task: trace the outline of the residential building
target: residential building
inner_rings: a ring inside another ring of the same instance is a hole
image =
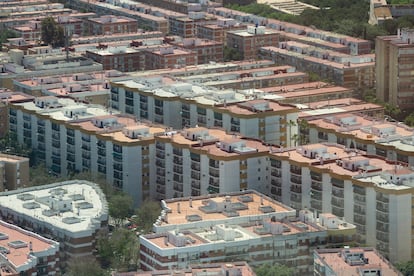
[[[65,176],[72,172],[89,171],[95,175],[101,175],[116,189],[126,192],[134,199],[134,203],[138,206],[141,202],[150,196],[150,183],[155,183],[155,170],[150,170],[154,155],[154,135],[165,132],[165,127],[150,126],[137,123],[136,118],[131,116],[122,116],[110,109],[95,105],[78,103],[71,99],[48,96],[35,98],[35,102],[10,105],[10,131],[16,134],[18,141],[31,146],[35,152],[37,160],[44,163],[52,174]]]
[[[152,190],[153,198],[162,199],[204,195],[210,193],[222,193],[250,189],[264,191],[267,184],[266,157],[268,153],[268,147],[259,141],[244,139],[235,135],[227,134],[223,130],[209,129],[199,127],[185,129],[179,133],[168,132],[155,138],[155,149],[156,184]]]
[[[268,29],[263,26],[248,26],[246,30],[237,30],[227,31],[226,44],[227,47],[236,50],[241,55],[242,59],[257,59],[259,48],[269,46],[277,45],[279,38],[280,34],[274,30]]]
[[[182,68],[186,66],[197,65],[198,63],[198,55],[194,53],[190,50],[184,49],[176,49],[172,46],[167,46],[163,47],[159,47],[156,49],[149,49],[145,51],[145,70],[167,69],[170,68]]]
[[[223,43],[212,40],[209,40],[197,38],[187,38],[180,41],[170,41],[169,44],[176,46],[180,48],[192,51],[193,53],[197,55],[197,64],[203,64],[213,62],[223,62],[224,59],[223,54],[223,47],[224,49]]]
[[[256,15],[233,10],[232,9],[218,6],[220,7],[212,7],[209,12],[217,16],[221,16],[227,18],[232,18],[242,23],[251,24],[262,26],[278,31],[280,35],[280,41],[289,40],[297,40],[298,36],[296,39],[289,39],[288,37],[293,34],[302,36],[304,40],[310,39],[317,43],[315,46],[328,49],[333,47],[333,44],[337,44],[339,48],[348,47],[350,55],[363,55],[371,53],[371,42],[367,40],[356,38],[322,30],[312,27],[305,26],[274,19],[270,19]],[[327,47],[323,46],[326,44]]]
[[[196,11],[190,11],[187,16],[172,16],[168,18],[169,22],[169,33],[172,35],[176,35],[185,38],[193,38],[197,37],[197,25],[205,25],[211,23],[215,23],[217,19],[215,16],[200,11],[194,12]]]
[[[328,79],[338,85],[350,88],[357,90],[361,90],[374,87],[375,77],[375,56],[371,54],[357,56],[349,55],[324,49],[293,41],[286,41],[279,43],[279,47],[261,47],[258,54],[263,58],[272,60],[279,64],[294,66],[299,70],[305,72],[311,72],[315,73],[324,79]]]
[[[21,275],[55,275],[60,272],[59,261],[60,263],[59,243],[55,241],[43,237],[30,231],[25,230],[14,225],[0,220],[0,237],[1,235],[0,247],[1,253],[0,258],[1,262],[0,269],[2,275],[18,276]]]
[[[29,186],[29,158],[17,156],[16,155],[6,154],[0,153],[0,190],[3,191],[14,190],[24,188]]]
[[[245,262],[234,262],[230,263],[226,263],[198,264],[191,264],[189,268],[182,269],[178,270],[177,269],[165,270],[146,271],[136,272],[117,272],[112,275],[117,276],[169,276],[177,274],[181,276],[197,276],[205,274],[212,276],[256,276],[256,274],[252,268]]]
[[[67,5],[75,9],[93,12],[99,15],[106,15],[110,14],[116,16],[124,16],[136,20],[141,29],[146,30],[159,31],[166,35],[169,31],[168,22],[168,16],[164,16],[166,12],[159,11],[162,9],[156,9],[153,5],[149,6],[148,4],[145,8],[141,9],[141,3],[129,1],[101,2],[99,1],[93,2],[86,0],[72,0],[67,3]],[[151,12],[152,9],[155,12]]]
[[[142,120],[147,120],[177,129],[200,126],[222,128],[231,133],[239,133],[243,136],[262,140],[267,143],[289,146],[294,144],[290,138],[296,134],[298,128],[288,127],[289,122],[296,122],[298,110],[292,106],[281,104],[271,100],[265,100],[265,96],[250,89],[242,90],[236,90],[230,89],[220,90],[194,84],[178,82],[172,82],[171,78],[156,76],[136,78],[111,83],[111,106],[119,111],[131,114]]]
[[[162,201],[163,210],[154,225],[154,234],[140,235],[140,263],[143,270],[182,269],[193,263],[206,263],[248,261],[250,265],[257,266],[266,263],[272,263],[277,262],[294,268],[296,273],[309,275],[313,268],[311,253],[317,247],[324,247],[326,243],[327,233],[325,229],[313,223],[307,222],[296,218],[296,211],[255,191],[245,191],[196,197],[179,198]]]
[[[348,148],[353,148],[365,151],[369,155],[378,156],[392,162],[396,162],[410,166],[414,166],[414,160],[412,138],[414,134],[414,129],[402,124],[395,122],[391,122],[381,119],[346,113],[339,115],[325,116],[325,118],[318,118],[307,120],[307,140],[311,143],[329,142],[341,144]]]
[[[403,29],[395,36],[381,36],[376,38],[376,48],[375,52],[376,56],[376,90],[377,98],[383,101],[391,104],[405,110],[411,110],[414,106],[414,86],[412,85],[414,78],[411,73],[414,68],[414,59],[413,55],[414,51],[414,29]]]
[[[305,208],[317,213],[331,213],[339,217],[343,217],[345,221],[355,224],[357,231],[358,241],[362,244],[373,246],[382,254],[393,262],[411,260],[413,252],[413,244],[408,242],[412,240],[411,228],[413,223],[411,217],[412,195],[414,191],[412,182],[414,171],[395,162],[376,157],[355,149],[350,149],[338,144],[328,143],[321,144],[311,144],[295,148],[271,149],[270,164],[270,188],[269,195],[277,200],[298,210]]]
[[[9,222],[30,231],[59,242],[60,248],[58,259],[51,260],[46,263],[51,266],[59,260],[61,267],[64,267],[71,258],[92,256],[96,246],[96,238],[99,231],[107,227],[108,215],[108,211],[105,196],[97,184],[82,180],[73,180],[69,181],[27,188],[0,193],[0,215],[3,221]],[[35,249],[36,243],[33,238],[32,248]],[[47,257],[46,253],[45,255],[38,257]]]
[[[196,33],[198,38],[202,38],[217,41],[222,43],[226,43],[227,39],[227,31],[238,30],[244,30],[248,27],[246,25],[238,23],[236,20],[232,19],[222,18],[224,19],[218,19],[216,24],[211,23],[207,24],[197,25],[197,31]]]
[[[85,102],[93,104],[108,105],[109,95],[110,95],[109,80],[111,79],[115,80],[125,76],[124,73],[114,70],[108,71],[97,71],[93,72],[64,75],[26,79],[13,79],[15,90],[21,91],[27,94],[35,96],[42,96],[46,95],[53,96],[68,97],[78,101]]]
[[[98,71],[102,70],[102,65],[82,56],[70,54],[68,60],[65,54],[60,49],[57,51],[47,52],[34,55],[25,55],[22,50],[13,49],[11,53],[9,50],[10,60],[6,61],[0,63],[0,86],[6,88],[14,90],[13,79],[26,78],[47,77],[66,74],[87,72],[94,71]]]
[[[137,20],[123,16],[105,15],[97,18],[90,18],[86,20],[84,24],[85,26],[85,30],[86,34],[91,35],[99,35],[121,33],[132,33],[137,32],[138,28]]]
[[[21,102],[32,101],[33,97],[24,93],[20,92],[14,92],[10,90],[6,89],[0,89],[0,137],[3,138],[8,133],[9,129],[9,103],[17,103]]]
[[[110,47],[106,46],[102,46],[101,48],[86,50],[85,55],[86,57],[91,59],[98,63],[102,64],[104,70],[117,70],[123,72],[131,72],[143,69],[142,64],[143,55],[142,51],[122,45],[117,45]]]
[[[397,269],[378,252],[372,248],[354,248],[344,247],[346,248],[326,249],[316,249],[314,252],[314,276],[326,276],[330,275],[334,276],[345,275],[390,275],[398,276],[402,275]]]

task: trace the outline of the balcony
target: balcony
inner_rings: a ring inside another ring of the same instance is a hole
[[[290,171],[292,173],[297,175],[301,175],[301,168],[296,166],[291,166]]]
[[[360,224],[361,225],[365,225],[366,223],[366,221],[365,216],[361,216],[361,215],[354,214],[354,223]]]
[[[192,171],[191,174],[191,178],[194,179],[200,180],[200,173],[198,172]]]
[[[183,164],[183,159],[182,157],[178,157],[174,156],[173,161],[174,164],[181,165]]]
[[[388,203],[389,201],[389,197],[387,196],[383,196],[385,195],[381,193],[377,193],[376,198],[376,200],[382,203]]]
[[[209,171],[209,175],[215,177],[219,177],[220,175],[220,173],[218,169],[210,168]]]
[[[290,187],[290,191],[296,193],[300,194],[301,192],[302,194],[302,190],[301,186],[293,185]]]
[[[156,153],[156,157],[162,159],[166,158],[165,157],[165,153],[162,151],[157,150]]]
[[[272,169],[271,174],[272,176],[277,177],[281,177],[281,172],[280,171],[276,169]]]
[[[379,211],[383,212],[388,213],[389,207],[388,209],[388,205],[387,203],[383,203],[379,201],[377,201],[376,208]]]
[[[302,178],[294,175],[291,175],[290,179],[291,183],[300,184],[302,184]]]
[[[191,183],[191,187],[193,188],[200,189],[200,181],[198,181],[192,180]]]
[[[271,185],[279,187],[283,186],[282,185],[282,181],[279,179],[272,179],[271,181]]]
[[[310,207],[316,210],[321,211],[322,209],[322,203],[319,201],[311,199],[310,205],[312,206]]]
[[[318,173],[311,171],[310,173],[311,179],[317,181],[321,182],[322,180],[322,175],[319,173]]]
[[[313,181],[311,183],[311,189],[315,191],[322,191],[322,185],[323,184]]]

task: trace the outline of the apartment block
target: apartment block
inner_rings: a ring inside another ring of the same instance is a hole
[[[413,83],[414,79],[412,72],[414,68],[414,29],[403,29],[395,36],[376,37],[376,47],[375,51],[376,55],[376,93],[378,98],[383,101],[399,107],[405,110],[411,110],[414,106],[414,87]]]
[[[85,55],[86,57],[91,59],[98,63],[102,64],[104,70],[110,70],[114,69],[123,72],[130,72],[139,70],[143,70],[142,63],[143,55],[142,51],[121,45],[109,47],[104,46],[100,49],[86,50]]]
[[[395,122],[391,122],[381,119],[362,116],[346,113],[348,114],[335,115],[317,119],[307,120],[307,124],[308,140],[312,143],[329,142],[341,144],[348,148],[352,148],[365,151],[369,155],[377,156],[391,162],[395,162],[409,166],[414,166],[414,146],[412,137],[414,136],[414,129]]]
[[[119,2],[101,2],[99,1],[93,2],[86,0],[70,0],[67,4],[74,9],[90,11],[102,16],[110,14],[116,16],[124,16],[136,20],[138,25],[143,30],[159,31],[166,35],[169,31],[168,22],[168,16],[165,16],[166,12],[160,12],[161,9],[156,9],[153,5],[147,6],[143,9],[141,9],[141,4],[137,2],[129,2],[125,1]],[[152,9],[155,12],[151,12]]]
[[[7,154],[0,154],[0,190],[3,191],[14,190],[24,188],[29,186],[29,158],[23,157]]]
[[[4,136],[8,133],[9,127],[9,103],[18,103],[22,102],[31,101],[33,100],[33,97],[24,93],[18,92],[14,92],[10,90],[6,89],[1,90],[0,88],[0,137],[6,137]]]
[[[357,227],[357,236],[360,243],[375,247],[380,253],[393,262],[412,259],[413,249],[412,238],[411,228],[413,223],[411,210],[413,189],[412,182],[414,171],[397,163],[366,154],[361,151],[347,148],[341,145],[330,143],[322,144],[311,144],[294,149],[271,149],[270,166],[270,188],[269,195],[279,201],[298,210],[305,208],[317,213],[330,213],[343,218]]]
[[[0,223],[0,232],[1,240],[0,244],[1,254],[0,258],[1,262],[0,269],[2,275],[18,276],[19,275],[54,275],[60,273],[59,261],[59,243],[55,241],[43,237],[30,231],[25,230],[2,220]]]
[[[136,78],[128,80],[111,83],[111,105],[114,109],[131,114],[142,120],[147,120],[178,129],[185,127],[194,127],[198,126],[222,128],[231,133],[239,133],[243,136],[262,140],[267,143],[289,146],[293,144],[291,137],[296,135],[297,128],[287,126],[297,120],[297,109],[290,105],[280,104],[272,100],[262,99],[263,95],[252,93],[251,89],[241,90],[235,90],[231,89],[221,90],[214,89],[203,86],[180,82],[176,83],[172,82],[170,78],[155,76],[140,79]]]
[[[63,75],[25,79],[13,79],[15,90],[21,91],[32,96],[42,96],[46,95],[51,96],[69,97],[75,100],[92,104],[108,105],[109,95],[110,95],[109,80],[115,80],[124,76],[124,73],[114,70],[108,71],[98,71],[94,72]]]
[[[308,275],[313,269],[311,251],[317,247],[324,247],[326,243],[327,233],[324,228],[296,217],[296,211],[255,191],[244,191],[232,193],[175,199],[162,201],[163,209],[159,218],[154,225],[154,234],[140,235],[140,244],[141,268],[145,270],[176,269],[184,268],[193,262],[204,263],[247,261],[253,266],[269,263],[278,262],[295,268],[295,272]]]
[[[182,48],[183,49],[178,49],[172,46],[168,46],[164,47],[160,47],[157,49],[148,49],[145,53],[145,70],[167,69],[170,68],[182,68],[186,66],[189,66],[198,64],[198,55],[189,50]]]
[[[303,72],[296,71],[295,67],[282,65],[283,66],[268,66],[256,68],[252,68],[240,70],[224,72],[218,72],[199,74],[190,74],[187,76],[180,77],[180,80],[191,83],[195,85],[201,85],[210,87],[214,87],[218,89],[232,89],[245,90],[249,90],[251,94],[262,94],[261,88],[268,87],[275,87],[282,88],[285,86],[293,84],[303,84],[308,82],[309,76]]]
[[[164,127],[152,127],[138,123],[133,116],[122,116],[111,110],[95,105],[88,105],[76,102],[70,99],[47,96],[35,98],[35,102],[10,105],[10,131],[17,134],[18,142],[24,142],[29,145],[35,150],[37,159],[45,164],[52,174],[65,176],[73,172],[89,171],[95,175],[102,175],[114,188],[126,192],[134,199],[134,203],[138,205],[150,195],[150,183],[155,183],[155,172],[149,170],[154,154],[154,135],[165,131]]]
[[[84,24],[86,33],[89,35],[99,35],[121,33],[130,33],[137,32],[138,28],[137,20],[123,16],[105,15],[97,18],[90,18],[86,20]]]
[[[234,19],[242,23],[249,24],[261,25],[274,30],[280,33],[280,40],[289,40],[312,41],[314,43],[306,43],[308,44],[327,49],[333,48],[342,49],[345,47],[350,50],[342,50],[339,52],[346,52],[352,55],[363,55],[371,53],[371,45],[370,41],[321,30],[316,28],[291,23],[274,19],[270,19],[256,15],[238,11],[223,7],[213,7],[208,11],[217,16]],[[293,39],[287,38],[292,35],[295,35]],[[296,35],[301,36],[300,40]]]
[[[337,85],[352,88],[358,90],[374,87],[375,79],[375,56],[370,54],[358,56],[354,56],[341,53],[335,52],[301,43],[292,41],[280,42],[279,47],[263,47],[259,49],[259,54],[262,58],[274,60],[276,64],[281,64],[294,66],[299,70],[305,72],[312,72],[318,74],[321,78],[330,80]]]
[[[164,270],[147,271],[137,272],[124,272],[114,273],[114,276],[170,276],[176,274],[183,276],[194,276],[206,274],[210,276],[256,276],[256,274],[252,268],[245,262],[234,262],[230,263],[198,264],[191,264],[188,268],[177,270],[178,269]]]
[[[216,24],[210,24],[212,23],[207,24],[197,25],[197,31],[196,33],[198,38],[202,38],[217,41],[222,43],[226,43],[227,39],[227,31],[240,30],[245,30],[247,26],[239,23],[235,19],[219,18]]]
[[[155,163],[157,172],[156,185],[153,198],[162,199],[204,195],[210,193],[222,193],[250,189],[264,191],[267,182],[266,163],[266,157],[268,153],[268,147],[255,140],[244,139],[217,129],[208,129],[199,127],[185,129],[180,133],[168,132],[164,135],[157,136],[155,140]]]
[[[169,44],[176,46],[180,48],[192,51],[193,53],[197,55],[197,64],[204,64],[212,62],[223,62],[224,59],[223,54],[223,47],[224,49],[223,43],[212,40],[209,40],[197,38],[187,38],[180,41],[170,41]]]
[[[168,18],[169,22],[169,34],[176,35],[185,38],[192,38],[197,37],[197,25],[205,25],[211,23],[215,23],[217,19],[216,17],[201,11],[190,11],[187,16],[172,16]]]
[[[49,77],[58,75],[78,73],[102,70],[102,65],[82,56],[71,54],[69,55],[69,59],[67,59],[66,54],[60,50],[57,52],[54,51],[31,55],[25,55],[23,51],[15,49],[14,48],[10,54],[10,60],[0,63],[0,86],[13,90],[14,89],[13,80],[21,78]]]
[[[248,26],[247,30],[243,30],[227,31],[226,44],[227,47],[238,51],[243,59],[257,59],[259,48],[269,46],[277,45],[279,42],[279,33],[273,30],[267,28],[263,26]]]
[[[92,256],[94,250],[96,245],[96,237],[99,231],[107,226],[108,216],[108,211],[105,196],[97,185],[97,184],[81,180],[72,180],[64,182],[57,183],[0,193],[0,215],[3,221],[9,222],[44,237],[52,239],[59,242],[60,250],[56,242],[54,242],[54,251],[51,257],[56,254],[57,256],[50,260],[42,259],[41,264],[45,265],[45,270],[49,266],[54,266],[58,267],[58,261],[62,269],[71,258]],[[37,246],[34,238],[38,235],[31,234],[34,236],[26,240],[29,244],[25,244],[23,240],[17,244],[21,246],[30,247],[29,241],[33,239],[32,244],[33,252]],[[39,257],[50,259],[48,254],[39,254]]]
[[[372,248],[354,248],[344,247],[346,248],[330,249],[316,249],[314,252],[314,271],[313,275],[318,276],[326,276],[330,275],[334,276],[345,275],[390,275],[398,276],[402,275],[397,269],[378,252]]]

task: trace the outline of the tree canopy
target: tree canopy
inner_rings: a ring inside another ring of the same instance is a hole
[[[101,262],[104,267],[110,267],[115,269],[119,271],[129,270],[131,269],[135,270],[139,259],[139,242],[138,238],[134,232],[124,228],[116,228],[109,237],[105,234],[100,235],[98,238],[98,252]]]
[[[116,193],[109,198],[109,215],[114,219],[116,226],[120,226],[121,225],[123,220],[128,217],[132,213],[133,207],[133,202],[132,198],[128,195],[123,193]]]
[[[403,275],[408,276],[414,275],[414,261],[406,261],[408,262],[404,262],[398,263],[397,262],[396,267]]]
[[[54,19],[53,17],[45,17],[41,22],[41,38],[44,43],[52,45],[54,47],[63,47],[65,44],[65,33],[63,27],[58,24]]]
[[[68,276],[88,276],[92,275],[97,276],[109,276],[110,274],[106,271],[100,267],[100,265],[96,260],[94,257],[88,257],[86,258],[76,258],[72,260],[68,263],[67,272],[63,275]]]
[[[276,264],[273,265],[269,264],[264,264],[255,269],[255,272],[257,276],[289,276],[293,275],[293,269],[288,267],[284,265]]]
[[[155,201],[147,200],[142,203],[142,204],[140,208],[139,208],[135,211],[136,217],[134,221],[138,226],[138,228],[143,230],[144,233],[147,233],[151,231],[153,224],[159,215],[160,215],[161,209],[160,203]]]

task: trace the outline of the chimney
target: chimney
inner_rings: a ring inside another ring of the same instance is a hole
[[[263,205],[264,203],[264,199],[262,194],[260,197],[260,204]]]
[[[178,202],[177,205],[177,212],[180,213],[181,213],[180,206],[180,202]]]
[[[189,200],[189,207],[192,208],[192,197],[190,197]]]

